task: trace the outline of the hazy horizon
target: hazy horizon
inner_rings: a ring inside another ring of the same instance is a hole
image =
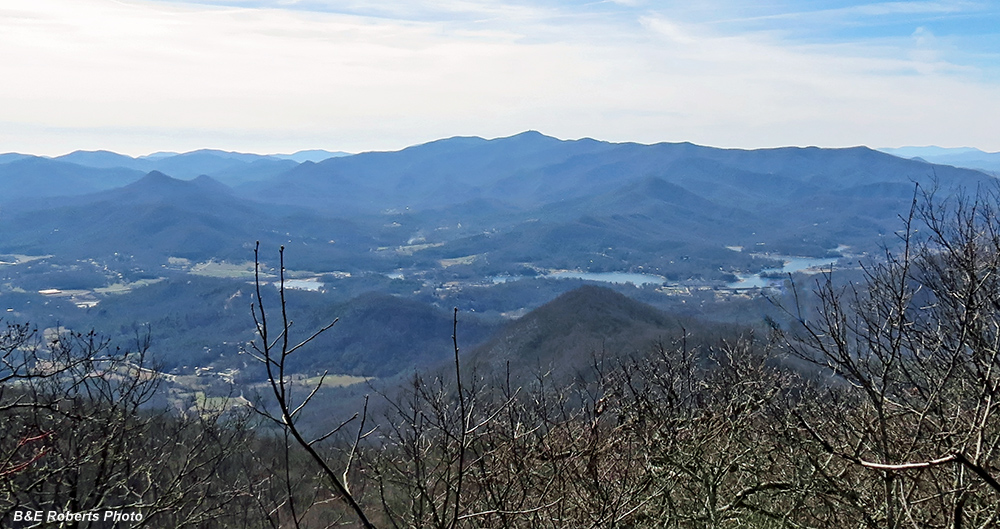
[[[819,145],[823,147],[941,145],[1000,151],[1000,138],[994,133],[1000,110],[1000,7],[991,3],[956,1],[861,2],[824,0],[806,5],[788,0],[759,5],[723,0],[696,3],[624,0],[584,3],[556,0],[343,3],[330,0],[12,0],[0,12],[0,43],[5,83],[0,88],[0,151],[57,155],[78,150],[104,149],[129,155],[210,148],[242,152],[293,152],[307,147],[352,152],[392,150],[450,136],[502,137],[533,129],[560,138],[592,137],[615,142],[685,142],[729,148]]]
[[[395,149],[368,149],[351,152],[333,147],[308,147],[285,152],[269,151],[244,151],[220,147],[205,147],[182,151],[157,150],[137,153],[121,152],[106,148],[90,149],[79,149],[51,154],[47,153],[42,154],[17,151],[0,151],[0,154],[16,154],[54,159],[76,153],[85,152],[89,153],[104,152],[127,156],[135,159],[153,157],[160,155],[166,156],[184,154],[200,151],[220,151],[229,153],[248,154],[263,156],[288,156],[315,151],[322,151],[340,155],[352,155],[370,152],[389,152],[459,136],[446,137],[429,139]],[[973,146],[907,145],[894,146],[848,145],[832,147],[817,145],[777,145],[751,148],[743,147],[726,147],[698,144],[703,146],[746,150],[791,147],[809,147],[834,148],[867,147],[878,151],[938,149],[944,151],[954,151],[969,150],[981,152],[987,154],[1000,154],[1000,151],[992,152]],[[629,141],[613,142],[599,138],[586,137],[576,138],[560,138],[556,138],[563,141],[574,141],[584,139],[593,139],[599,141],[608,141],[612,143],[634,143],[648,145],[659,143],[685,143],[685,141],[672,142],[637,142]],[[482,139],[491,140],[506,138],[514,135],[493,137]],[[548,136],[555,137],[540,131],[536,131]]]

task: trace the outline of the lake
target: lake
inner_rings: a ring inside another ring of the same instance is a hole
[[[536,277],[551,279],[576,279],[590,281],[620,284],[626,284],[630,283],[637,286],[650,285],[648,284],[658,285],[662,284],[666,281],[665,277],[649,274],[617,272],[584,272],[562,271],[538,276]],[[523,276],[496,276],[492,278],[493,283],[496,284],[523,279]]]
[[[778,273],[785,274],[806,271],[812,269],[826,269],[837,263],[840,258],[819,258],[784,256],[766,256],[772,259],[778,259],[783,260],[785,264],[781,268],[765,269],[761,273],[766,274],[773,274]],[[732,288],[746,289],[751,288],[760,288],[780,285],[785,278],[775,278],[761,277],[760,273],[751,275],[737,275],[738,281],[729,283],[725,286]]]
[[[283,286],[287,289],[314,291],[319,291],[324,287],[324,283],[320,282],[315,279],[286,279]],[[276,288],[279,283],[275,283]]]

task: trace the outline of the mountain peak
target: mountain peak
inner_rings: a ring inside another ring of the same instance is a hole
[[[176,181],[180,181],[164,173],[157,170],[154,170],[147,173],[139,182],[159,182]]]
[[[121,190],[128,192],[136,192],[153,195],[162,195],[168,193],[172,193],[183,192],[194,187],[190,182],[177,179],[154,169],[138,180],[121,188]]]
[[[161,195],[167,193],[192,193],[203,194],[207,193],[222,194],[231,194],[231,188],[207,175],[201,175],[191,180],[184,180],[175,178],[160,171],[155,170],[149,172],[142,178],[122,188],[128,190],[146,192]]]
[[[308,150],[301,150],[291,154],[282,154],[280,153],[267,155],[271,158],[289,160],[299,163],[306,163],[304,162],[317,163],[332,158],[351,156],[351,153],[340,151],[330,151],[319,149],[312,149]]]
[[[653,307],[637,301],[606,287],[585,285],[565,293],[512,323],[471,354],[474,360],[491,364],[508,361],[519,366],[524,376],[532,369],[551,370],[567,374],[585,366],[594,354],[606,352],[613,356],[630,353],[658,338],[678,334],[680,326],[674,319]]]
[[[11,152],[12,153],[6,153],[0,154],[0,164],[21,160],[25,159],[34,158],[34,156]]]
[[[101,149],[97,150],[88,150],[80,149],[63,156],[81,155],[94,154],[111,155],[120,156],[125,156],[108,150]]]
[[[77,150],[53,159],[60,161],[77,164],[82,166],[102,169],[119,168],[126,168],[140,170],[147,170],[151,168],[142,162],[131,157],[106,150]]]
[[[632,299],[610,288],[593,285],[584,285],[561,295],[533,312],[534,316],[548,318],[561,314],[572,314],[575,325],[583,324],[588,325],[602,321],[609,322],[618,319],[625,321],[639,321],[658,324],[668,321],[663,313],[651,306]]]
[[[535,142],[542,141],[547,141],[562,142],[563,140],[550,136],[548,136],[536,130],[528,130],[508,137],[498,138],[499,141]]]
[[[549,137],[534,129],[530,129],[510,137],[516,138],[519,137],[524,138],[528,138],[533,137],[537,138],[544,137]]]
[[[222,194],[232,194],[232,189],[228,186],[217,180],[207,175],[202,174],[190,181],[191,184],[208,192]]]

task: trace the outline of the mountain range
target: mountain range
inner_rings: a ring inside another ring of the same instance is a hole
[[[931,163],[955,166],[985,171],[995,175],[1000,175],[1000,152],[986,152],[978,149],[966,147],[954,148],[945,148],[933,146],[921,147],[884,148],[879,150],[896,156],[924,161]]]
[[[859,253],[877,248],[881,234],[894,233],[919,183],[945,190],[971,189],[994,178],[982,172],[901,158],[862,147],[844,149],[786,148],[753,150],[719,149],[685,143],[648,145],[590,140],[562,141],[533,131],[506,138],[455,137],[391,152],[375,152],[303,162],[209,150],[169,156],[134,159],[107,152],[76,152],[58,159],[22,158],[0,163],[0,180],[7,189],[0,201],[0,252],[98,257],[116,253],[162,260],[171,255],[200,260],[214,258],[233,259],[255,240],[303,248],[300,258],[311,266],[326,262],[328,269],[441,270],[440,262],[453,263],[444,274],[459,277],[505,274],[527,267],[592,271],[652,271],[669,278],[720,279],[770,263],[726,248],[748,248],[760,253],[823,256],[846,245]],[[160,168],[143,176],[150,164]]]
[[[336,157],[348,156],[350,153],[319,150],[305,150],[290,154],[259,155],[210,149],[202,149],[185,153],[162,152],[140,157],[132,157],[104,150],[90,151],[78,151],[51,158],[12,153],[0,154],[0,165],[16,161],[30,160],[38,173],[56,170],[61,166],[57,162],[80,167],[94,169],[130,170],[144,173],[159,171],[180,179],[191,179],[204,174],[231,185],[272,177],[305,162],[317,162]],[[94,189],[104,189],[118,186],[122,182],[113,178],[107,178]],[[71,190],[66,194],[76,194],[76,190]]]

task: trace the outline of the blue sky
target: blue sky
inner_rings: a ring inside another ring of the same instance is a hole
[[[589,137],[614,141],[689,141],[712,146],[750,148],[795,145],[895,147],[905,145],[969,146],[1000,152],[1000,9],[995,2],[955,1],[899,2],[770,1],[655,2],[640,0],[571,1],[403,0],[385,2],[317,0],[7,0],[0,13],[0,150],[55,155],[78,149],[107,149],[132,154],[206,147],[257,152],[284,152],[312,148],[354,151],[393,149],[452,135],[504,136],[532,129],[566,139]]]

